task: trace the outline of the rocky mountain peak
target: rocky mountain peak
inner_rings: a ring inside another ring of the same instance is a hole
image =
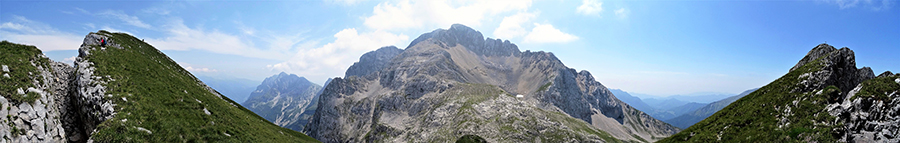
[[[316,98],[318,94],[320,94],[323,87],[309,81],[305,77],[300,77],[294,74],[289,74],[282,72],[265,79],[262,84],[257,87],[255,91],[251,92],[249,98],[242,104],[248,109],[259,115],[269,121],[279,126],[298,131],[302,129],[306,123],[308,117],[303,117],[302,114],[307,111],[308,107]]]
[[[456,46],[458,44],[479,55],[490,56],[517,56],[521,54],[516,45],[506,40],[495,39],[489,38],[485,39],[482,33],[462,24],[454,24],[448,29],[437,29],[429,33],[423,34],[411,42],[407,48],[413,47],[419,43],[432,38],[445,43],[450,47]]]
[[[391,59],[395,56],[399,54],[405,50],[400,49],[395,46],[386,46],[373,51],[367,52],[360,57],[359,61],[353,64],[345,73],[344,77],[357,76],[361,77],[377,71],[385,67],[389,64]]]
[[[829,85],[834,85],[841,89],[842,93],[846,93],[862,81],[874,78],[875,77],[874,73],[869,67],[865,67],[858,69],[856,68],[855,55],[853,51],[846,47],[836,49],[830,45],[824,44],[820,44],[814,48],[789,71],[800,70],[804,65],[813,63],[818,64],[810,67],[819,69],[810,70],[815,72],[804,73],[800,78],[804,80],[800,83],[805,85],[803,88],[793,90],[796,92],[799,91],[805,92],[823,88]]]
[[[266,78],[258,88],[275,88],[282,89],[293,88],[289,86],[284,86],[287,85],[294,85],[294,84],[303,86],[312,85],[313,83],[308,80],[304,77],[301,77],[297,75],[293,74],[289,74],[284,72],[282,72],[277,75],[276,75]]]
[[[808,54],[802,59],[793,67],[789,70],[792,71],[806,64],[807,63],[817,59],[823,56],[827,56],[830,53],[837,50],[837,49],[830,45],[823,43],[818,45],[808,52]]]

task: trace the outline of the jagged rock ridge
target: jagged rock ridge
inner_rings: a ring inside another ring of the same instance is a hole
[[[318,109],[305,130],[313,137],[325,142],[360,142],[364,141],[421,142],[439,142],[452,141],[466,134],[478,135],[492,142],[501,141],[591,142],[624,140],[641,141],[651,141],[678,132],[677,128],[650,117],[618,100],[587,71],[578,72],[564,66],[552,53],[540,52],[520,52],[515,44],[495,39],[484,39],[481,33],[463,25],[455,24],[448,30],[439,29],[416,38],[408,47],[388,60],[377,60],[385,63],[371,63],[386,66],[380,69],[364,68],[353,68],[357,66],[375,67],[362,60],[349,69],[368,69],[355,71],[343,78],[336,78],[327,86],[320,97]],[[383,48],[365,55],[394,55]],[[525,95],[517,99],[515,95]]]
[[[899,108],[897,94],[900,89],[900,75],[883,74],[876,78],[869,67],[857,68],[853,51],[846,47],[838,49],[826,44],[820,44],[814,48],[785,75],[769,84],[734,102],[718,112],[683,131],[660,142],[677,142],[681,141],[698,142],[788,142],[796,141],[817,142],[898,142],[896,129],[900,124],[897,112]]]

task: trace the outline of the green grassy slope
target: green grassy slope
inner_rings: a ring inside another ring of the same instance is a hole
[[[817,71],[823,67],[821,58],[806,64],[796,70],[790,72],[778,79],[750,94],[734,102],[718,112],[694,125],[674,135],[658,142],[678,142],[682,141],[693,142],[799,142],[806,141],[835,142],[835,137],[832,136],[832,130],[836,125],[823,124],[835,119],[826,112],[822,111],[827,105],[829,95],[836,94],[842,91],[833,85],[824,89],[820,95],[814,92],[802,93],[791,93],[790,91],[799,85],[801,79],[797,79],[801,74]],[[785,121],[779,121],[783,116],[789,124],[785,125]]]
[[[111,41],[121,45],[123,49],[111,48],[100,50],[95,45],[91,55],[83,58],[94,63],[96,69],[94,74],[100,76],[108,76],[113,79],[106,86],[108,95],[106,99],[114,101],[117,113],[115,117],[98,125],[96,133],[92,134],[92,138],[100,142],[285,142],[319,142],[299,132],[276,126],[224,96],[219,97],[209,91],[191,74],[158,50],[136,38],[123,33],[111,33],[101,30],[99,34],[110,36]],[[208,110],[211,114],[207,115],[204,110]]]
[[[41,65],[45,68],[49,68],[49,59],[41,56],[42,52],[34,46],[17,44],[6,41],[2,41],[0,44],[0,65],[6,65],[9,72],[0,71],[0,94],[8,99],[12,99],[15,102],[33,102],[40,97],[40,95],[32,93],[21,95],[17,93],[17,89],[25,90],[29,87],[33,87],[32,82],[33,80],[38,78],[39,73],[36,67],[32,65],[32,63]],[[2,77],[5,73],[10,78]],[[42,82],[42,79],[37,81]]]

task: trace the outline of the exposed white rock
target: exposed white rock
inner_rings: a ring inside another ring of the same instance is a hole
[[[152,134],[152,131],[149,130],[141,127],[137,127],[135,128],[141,131],[147,132],[148,134]]]
[[[8,66],[6,65],[2,65],[2,71],[5,72],[10,72]]]

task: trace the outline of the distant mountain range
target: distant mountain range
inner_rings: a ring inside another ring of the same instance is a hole
[[[757,90],[759,88],[755,88],[743,92],[737,95],[708,104],[700,108],[688,113],[682,114],[674,118],[664,120],[668,123],[680,128],[685,129],[694,124],[708,117],[729,105],[733,102]]]
[[[743,92],[737,95],[731,96],[708,104],[704,103],[690,102],[679,100],[687,97],[691,97],[686,100],[703,101],[699,98],[710,98],[717,99],[719,95],[710,95],[694,97],[692,96],[683,96],[677,95],[673,96],[669,96],[663,99],[651,98],[643,100],[619,89],[611,89],[610,91],[618,98],[639,110],[643,111],[653,117],[664,121],[679,128],[684,129],[704,119],[740,98],[756,90],[757,89],[751,89]]]
[[[736,94],[721,93],[711,92],[699,92],[697,93],[687,94],[683,94],[664,96],[653,95],[637,93],[628,93],[631,95],[645,100],[650,99],[660,100],[675,99],[682,101],[686,103],[690,102],[705,103],[709,103],[721,100]]]

